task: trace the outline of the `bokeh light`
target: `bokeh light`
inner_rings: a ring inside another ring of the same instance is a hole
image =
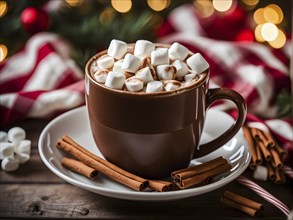
[[[68,5],[72,7],[76,7],[80,6],[83,2],[83,0],[65,0]]]
[[[195,8],[196,8],[199,15],[200,16],[204,18],[210,17],[214,12],[215,11],[211,1],[201,0],[195,0],[193,4]]]
[[[278,35],[276,39],[272,41],[269,41],[269,44],[274,48],[278,49],[284,46],[286,42],[286,36],[283,31],[282,32],[279,28],[278,33]]]
[[[100,21],[102,25],[106,25],[112,21],[115,15],[115,12],[113,8],[111,7],[107,7],[105,10],[100,13],[99,18]]]
[[[0,17],[3,17],[6,13],[8,9],[7,4],[7,2],[5,1],[0,1]]]
[[[212,3],[215,9],[220,12],[225,12],[229,10],[232,6],[233,2],[232,0],[213,0],[213,2]]]
[[[168,7],[170,3],[170,0],[147,0],[147,2],[150,8],[154,10],[155,11],[161,11]]]
[[[119,12],[121,13],[125,13],[129,11],[130,11],[130,10],[132,7],[132,1],[130,0],[111,0],[111,3],[114,9]]]
[[[4,44],[0,44],[0,62],[4,61],[8,53],[8,49],[7,48]]]
[[[256,6],[259,2],[259,0],[242,0],[245,5],[252,7]]]
[[[259,42],[265,42],[265,40],[262,35],[261,31],[263,24],[258,24],[260,25],[257,25],[254,32],[255,34],[255,39]]]
[[[279,20],[279,16],[278,14],[273,8],[269,7],[265,7],[263,11],[263,15],[266,21],[269,22],[274,23],[272,24],[277,24]]]
[[[266,22],[265,18],[264,17],[264,12],[263,14],[264,9],[262,8],[260,8],[256,10],[253,15],[254,20],[256,24],[261,24]]]
[[[282,22],[284,17],[283,11],[282,10],[278,5],[274,4],[271,4],[265,7],[268,9],[269,9],[273,10],[276,14],[277,13],[278,17],[278,21],[274,24],[278,24]]]
[[[277,38],[278,34],[278,30],[277,26],[271,23],[267,23],[263,24],[263,25],[261,29],[261,34],[263,38],[267,41],[273,41]]]

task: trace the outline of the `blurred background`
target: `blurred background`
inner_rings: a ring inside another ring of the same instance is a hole
[[[183,0],[177,1],[171,0],[56,0],[0,0],[0,62],[21,50],[24,46],[26,41],[33,35],[39,32],[45,31],[57,33],[66,39],[74,48],[72,56],[82,70],[90,56],[108,46],[111,39],[116,38],[128,42],[134,42],[138,39],[148,39],[153,41],[172,32],[172,28],[166,19],[170,12],[179,6],[185,4],[190,4],[194,5],[194,11],[206,33],[207,37],[221,40],[234,41],[256,41],[277,49],[284,47],[287,37],[291,39],[292,1],[282,1],[276,0],[272,1],[250,0]]]

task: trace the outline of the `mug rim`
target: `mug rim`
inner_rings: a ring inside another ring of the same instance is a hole
[[[201,86],[203,84],[208,80],[210,71],[210,68],[199,74],[199,79],[198,79],[193,83],[189,85],[185,86],[169,91],[164,91],[148,93],[144,92],[134,92],[125,90],[115,89],[108,87],[107,87],[103,84],[97,82],[93,77],[90,70],[91,64],[99,57],[107,53],[107,49],[102,51],[101,51],[92,56],[87,62],[85,68],[86,77],[88,77],[94,85],[100,87],[101,89],[105,89],[110,92],[116,93],[117,94],[133,96],[162,96],[175,95],[179,93],[182,93],[187,92]],[[156,48],[159,47],[166,48],[168,48],[172,45],[169,44],[165,44],[155,43]],[[128,49],[132,49],[130,48],[133,47],[134,43],[130,43],[132,44],[128,44]],[[189,54],[191,55],[195,54],[189,50]]]

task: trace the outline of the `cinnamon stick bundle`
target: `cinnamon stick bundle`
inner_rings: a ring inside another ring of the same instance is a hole
[[[261,211],[264,209],[263,205],[254,201],[239,195],[228,191],[225,191],[221,198],[221,202],[224,204],[242,211],[249,215],[254,217],[258,215],[259,215],[260,211]]]
[[[61,162],[62,165],[75,172],[85,176],[91,179],[98,175],[98,171],[91,167],[90,167],[83,163],[79,161],[65,157],[64,157]]]
[[[120,183],[138,191],[142,191],[145,190],[149,183],[148,180],[142,178],[126,171],[109,162],[98,156],[93,154],[81,146],[68,136],[64,134],[63,138],[57,141],[57,147],[69,153],[82,162],[87,165],[102,173],[112,179]]]
[[[199,165],[187,168],[172,172],[171,175],[173,178],[174,183],[181,189],[183,189],[196,185],[209,183],[214,176],[218,175],[227,171],[231,169],[232,167],[224,158],[220,157],[216,158],[216,159],[203,163]]]
[[[172,191],[174,188],[174,184],[172,182],[160,180],[149,180],[149,187],[155,191],[160,192]]]

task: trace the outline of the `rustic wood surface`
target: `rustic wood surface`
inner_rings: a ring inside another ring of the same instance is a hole
[[[163,202],[144,202],[130,201],[110,198],[99,195],[74,186],[67,183],[51,172],[42,162],[37,149],[37,144],[40,133],[49,121],[47,120],[28,120],[14,125],[22,127],[27,131],[27,139],[32,140],[32,149],[31,160],[27,163],[23,165],[15,172],[7,173],[1,170],[0,173],[0,218],[11,218],[15,219],[24,218],[33,219],[50,218],[54,219],[69,218],[108,219],[213,219],[283,219],[287,219],[283,213],[274,206],[263,199],[246,187],[241,185],[234,181],[219,189],[202,195],[180,200]],[[251,217],[239,211],[224,205],[220,203],[220,197],[226,190],[234,192],[264,204],[265,209],[258,218]],[[290,208],[293,208],[293,188],[292,181],[278,186],[271,182],[255,181],[260,185],[283,202]],[[251,177],[251,172],[247,169],[243,175]]]

